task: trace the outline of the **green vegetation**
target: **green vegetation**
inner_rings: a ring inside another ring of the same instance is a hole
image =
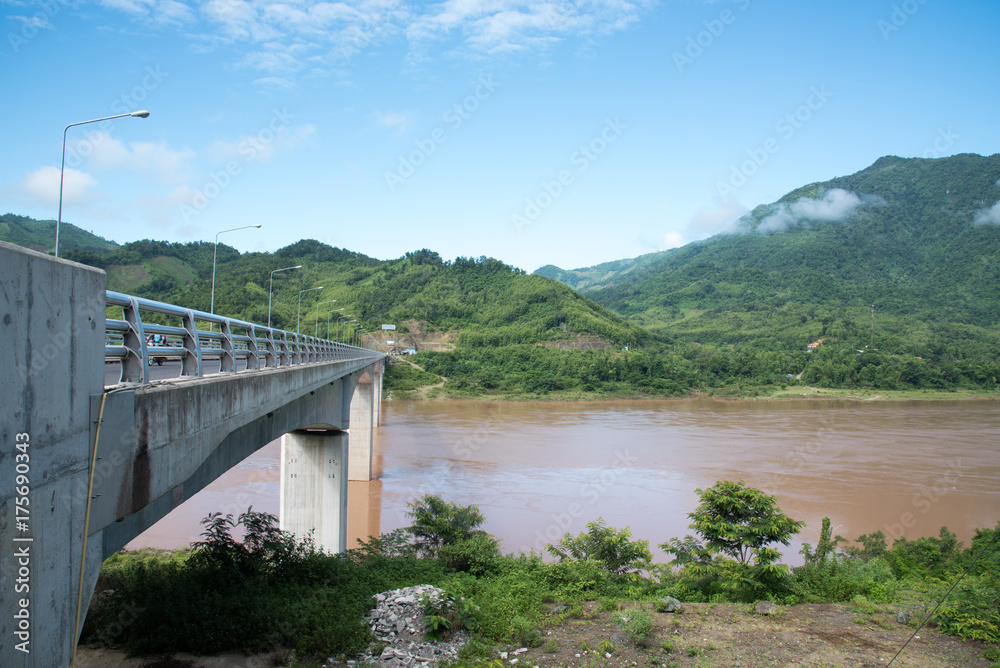
[[[677,249],[567,272],[548,265],[535,273],[558,279],[661,337],[690,345],[673,347],[692,362],[706,388],[782,384],[789,374],[812,386],[884,389],[976,387],[995,390],[1000,370],[996,363],[1000,347],[1000,226],[975,223],[977,213],[999,199],[1000,156],[960,155],[936,160],[887,157],[856,174],[795,189],[773,205],[758,207],[742,220],[736,233],[721,235]],[[843,222],[820,222],[806,218],[786,220],[787,227],[767,232],[764,221],[803,198],[819,199],[838,187],[859,196],[861,205]],[[803,354],[807,343],[824,339],[812,355]]]
[[[56,220],[38,221],[28,217],[8,213],[0,216],[0,240],[36,250],[40,252],[49,253],[54,252],[56,229]],[[118,245],[68,223],[64,222],[60,226],[60,255],[64,256],[67,251],[92,251],[100,253],[114,250]]]
[[[595,555],[649,553],[645,543],[596,520],[576,541],[586,540],[587,550],[555,563],[544,562],[539,554],[500,555],[496,539],[477,529],[483,518],[475,506],[461,507],[430,495],[410,503],[414,526],[362,542],[347,554],[329,555],[276,529],[274,516],[248,511],[236,519],[215,513],[204,519],[204,539],[185,552],[120,554],[105,562],[83,634],[84,642],[101,641],[139,655],[182,650],[202,654],[233,650],[253,652],[279,648],[293,649],[300,660],[357,654],[373,641],[363,618],[378,591],[429,583],[446,590],[448,597],[437,603],[426,602],[432,636],[444,638],[462,626],[474,634],[458,665],[476,665],[494,655],[491,645],[511,643],[558,652],[555,640],[543,641],[539,631],[551,622],[584,616],[582,602],[598,601],[610,610],[615,601],[624,634],[641,648],[653,644],[651,604],[668,595],[692,602],[717,601],[845,602],[866,625],[883,604],[896,602],[909,609],[933,611],[933,601],[943,601],[933,617],[943,632],[996,645],[1000,642],[998,607],[1000,603],[1000,528],[979,530],[966,549],[943,527],[939,538],[898,539],[890,548],[881,533],[860,537],[859,544],[838,549],[845,539],[830,537],[828,521],[816,550],[806,544],[804,566],[774,568],[764,577],[748,568],[774,565],[766,545],[785,540],[799,528],[758,490],[725,480],[700,493],[702,501],[691,525],[697,536],[665,543],[676,558],[671,564],[650,566],[646,572],[611,567]],[[490,542],[494,551],[487,564],[449,559],[446,549],[472,540]],[[734,537],[726,537],[705,521],[710,513],[736,509],[726,521]],[[668,654],[677,650],[673,640],[660,640],[658,647]],[[240,542],[232,538],[231,531],[241,524],[247,536]],[[701,655],[713,647],[689,649]],[[460,529],[443,528],[455,519]],[[601,652],[617,651],[602,642]],[[756,507],[762,517],[748,515]]]
[[[218,247],[215,312],[259,323],[270,321],[281,328],[344,338],[347,329],[333,316],[346,315],[384,341],[381,324],[396,323],[395,346],[420,351],[413,360],[428,373],[398,368],[383,386],[400,398],[417,397],[417,389],[446,382],[430,396],[564,399],[678,396],[699,393],[729,396],[786,395],[837,389],[875,392],[996,393],[1000,379],[1000,226],[976,223],[978,213],[1000,198],[1000,154],[992,156],[960,155],[935,160],[886,157],[858,173],[798,188],[773,204],[759,206],[741,220],[735,231],[672,250],[571,271],[546,266],[531,275],[490,257],[444,259],[424,248],[387,261],[304,239],[272,253],[241,253],[223,244]],[[201,309],[210,310],[214,244],[142,240],[119,246],[67,226],[64,257],[106,269],[110,289]],[[0,221],[0,238],[45,250],[53,224],[8,214]],[[834,215],[827,198],[833,193],[856,203]],[[803,198],[816,215],[796,214]],[[298,265],[303,268],[272,275],[273,270]]]
[[[562,561],[572,560],[579,561],[594,561],[599,563],[613,575],[622,575],[628,573],[635,573],[647,567],[653,558],[646,540],[632,541],[629,528],[619,531],[607,525],[601,517],[587,524],[588,531],[573,538],[568,532],[557,545],[547,545],[548,552]]]

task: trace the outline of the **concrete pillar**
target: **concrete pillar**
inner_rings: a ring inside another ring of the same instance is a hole
[[[371,367],[373,371],[373,424],[376,429],[381,425],[381,407],[382,389],[384,366],[384,360],[375,364]]]
[[[371,371],[364,372],[355,389],[350,408],[349,433],[349,467],[348,472],[350,480],[369,481],[372,476],[372,438],[374,407],[374,386]]]
[[[88,489],[92,421],[91,396],[103,394],[106,277],[103,271],[0,242],[0,338],[5,346],[0,382],[0,507],[0,667],[69,666],[78,631],[75,623]],[[101,565],[102,543],[100,531],[91,526],[84,572],[81,624]]]
[[[283,435],[281,441],[280,485],[280,529],[293,533],[299,539],[305,539],[311,533],[316,546],[332,553],[345,551],[347,538],[347,444],[345,431],[297,431]]]

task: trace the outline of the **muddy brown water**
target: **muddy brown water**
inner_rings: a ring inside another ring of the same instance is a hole
[[[597,517],[655,545],[690,532],[688,514],[698,505],[697,490],[722,479],[742,480],[777,496],[783,512],[808,524],[795,542],[783,551],[788,562],[800,561],[801,540],[815,544],[823,516],[830,516],[835,532],[851,538],[877,530],[910,538],[936,534],[944,524],[967,543],[975,528],[995,526],[1000,519],[1000,401],[725,401],[701,400],[556,403],[444,402],[388,402],[383,405],[383,422],[375,435],[375,482],[349,484],[349,541],[407,526],[406,502],[428,492],[462,504],[478,504],[486,519],[485,529],[502,539],[504,551],[539,550],[567,532],[578,533]],[[127,545],[167,548],[183,547],[200,537],[199,519],[213,511],[240,513],[248,507],[278,514],[280,444],[273,441]]]

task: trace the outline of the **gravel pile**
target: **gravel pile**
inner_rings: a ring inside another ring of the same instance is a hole
[[[426,627],[422,600],[426,598],[436,602],[442,600],[446,595],[444,591],[430,585],[419,585],[374,595],[377,605],[368,615],[370,627],[378,640],[387,644],[377,657],[368,653],[358,657],[356,661],[347,661],[348,666],[363,664],[380,666],[384,668],[415,668],[434,667],[442,660],[456,660],[459,649],[468,641],[469,635],[465,630],[454,633],[448,642],[424,642]],[[332,659],[327,661],[327,666],[341,665]]]

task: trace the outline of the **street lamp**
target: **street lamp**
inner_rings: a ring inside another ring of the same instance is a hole
[[[298,307],[297,326],[296,333],[300,333],[301,315],[301,295],[305,292],[323,289],[323,286],[320,286],[312,288],[299,291],[298,302]]]
[[[213,269],[212,282],[211,301],[210,312],[214,315],[214,293],[216,274],[216,264],[217,256],[218,238],[220,234],[243,229],[254,228],[259,228],[263,226],[260,224],[255,224],[219,231],[215,237],[215,247],[213,257]]]
[[[333,311],[334,312],[344,311],[344,307],[343,307],[339,309],[330,310],[332,311],[328,313],[327,332],[327,338],[329,341],[329,326]]]
[[[142,110],[69,124],[64,129],[62,147],[62,155],[60,173],[59,204],[59,209],[57,221],[55,246],[54,257],[59,258],[59,246],[63,191],[65,160],[65,152],[67,132],[70,127],[120,118],[127,117],[147,118],[150,114],[148,111]]]
[[[316,310],[316,320],[315,327],[314,336],[318,336],[318,319],[319,307],[324,304],[329,303],[333,303],[338,300],[330,300],[318,303]]]
[[[270,273],[269,288],[269,296],[268,319],[268,328],[271,328],[271,312],[273,284],[273,274],[275,273],[302,268],[301,264],[296,266],[288,267],[271,271]]]
[[[345,320],[352,317],[349,313],[344,316],[338,317],[337,322],[337,327],[335,336],[335,340],[339,341],[339,325],[341,320]],[[345,324],[345,335],[346,331],[347,324]],[[356,320],[352,320],[348,322],[356,322]],[[346,339],[345,342],[346,344]]]

